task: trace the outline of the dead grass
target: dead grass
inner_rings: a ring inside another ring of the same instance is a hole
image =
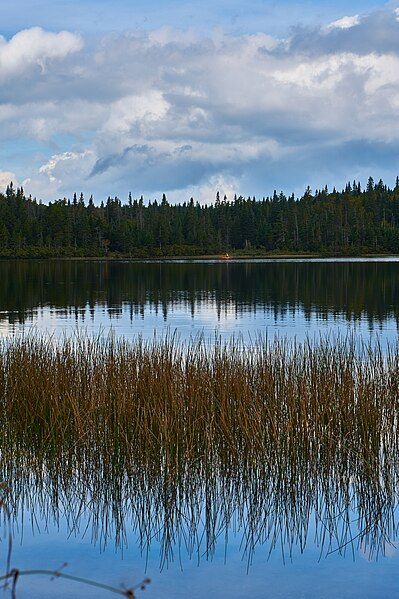
[[[396,527],[398,467],[399,351],[394,347],[383,353],[381,348],[355,344],[353,339],[322,340],[300,344],[276,339],[270,343],[260,338],[249,346],[239,339],[207,344],[201,339],[185,345],[172,336],[151,342],[108,339],[68,338],[61,342],[47,337],[29,336],[0,345],[0,444],[4,479],[11,481],[10,501],[16,515],[22,503],[48,517],[58,518],[61,503],[71,519],[70,528],[78,531],[80,515],[89,515],[94,540],[105,542],[111,536],[124,543],[127,513],[144,549],[155,537],[161,542],[163,562],[171,559],[175,543],[183,544],[190,554],[212,553],[218,538],[232,524],[243,532],[243,551],[251,558],[255,546],[268,539],[271,547],[305,545],[310,518],[315,517],[317,540],[329,550],[344,548],[355,539],[379,553],[392,538]],[[355,534],[349,520],[354,509],[357,517]],[[198,529],[204,529],[203,539],[199,539]]]

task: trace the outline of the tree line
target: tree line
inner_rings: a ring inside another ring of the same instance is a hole
[[[181,204],[170,204],[166,197],[145,204],[143,198],[133,199],[130,193],[126,203],[115,197],[110,197],[99,205],[95,205],[92,195],[87,202],[83,195],[74,194],[72,200],[65,198],[44,204],[10,184],[4,194],[0,194],[0,256],[104,256],[108,255],[142,257],[197,255],[230,252],[251,255],[268,252],[289,253],[353,254],[370,253],[399,253],[399,177],[392,189],[381,180],[376,184],[370,176],[364,191],[359,182],[348,183],[342,191],[323,189],[312,192],[309,186],[301,198],[276,192],[261,199],[239,196],[230,201],[217,194],[214,203],[202,206],[192,198]]]

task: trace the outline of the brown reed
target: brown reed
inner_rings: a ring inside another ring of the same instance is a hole
[[[392,348],[384,355],[380,347],[363,346],[356,348],[353,339],[298,343],[275,339],[272,343],[259,339],[249,346],[239,339],[208,344],[200,339],[184,345],[172,337],[146,342],[140,339],[133,343],[111,337],[107,339],[70,338],[60,341],[46,337],[28,336],[0,343],[0,425],[4,435],[18,445],[28,444],[35,451],[94,453],[105,463],[121,458],[164,468],[171,473],[193,463],[210,464],[216,457],[223,465],[249,463],[260,457],[289,456],[291,466],[297,460],[327,466],[339,452],[341,462],[362,463],[364,468],[372,468],[377,460],[381,465],[386,451],[397,448],[396,428],[399,397],[399,352]]]
[[[250,559],[255,545],[268,539],[271,547],[281,544],[305,546],[310,517],[313,513],[320,542],[333,551],[332,536],[339,540],[334,546],[341,549],[358,537],[359,543],[371,544],[378,553],[391,538],[396,526],[394,515],[398,498],[398,471],[399,349],[357,344],[353,338],[323,339],[301,343],[259,338],[248,345],[241,339],[181,342],[173,336],[151,341],[78,337],[59,339],[31,335],[0,344],[0,444],[3,478],[9,481],[12,489],[9,499],[16,515],[22,503],[57,519],[61,502],[71,512],[71,529],[78,529],[79,514],[89,511],[95,537],[105,542],[114,531],[118,543],[123,543],[128,512],[144,548],[155,537],[161,542],[163,563],[171,559],[175,542],[184,542],[190,554],[198,550],[198,527],[205,527],[206,554],[212,554],[217,539],[234,519],[244,532],[243,547]],[[355,508],[358,518],[358,532],[349,532],[349,512]]]

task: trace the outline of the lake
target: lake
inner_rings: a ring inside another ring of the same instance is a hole
[[[145,591],[136,595],[150,598],[183,597],[275,598],[399,597],[397,504],[380,498],[370,483],[348,481],[349,495],[344,494],[334,480],[316,482],[310,493],[302,480],[292,494],[280,488],[274,475],[250,471],[243,482],[234,476],[218,479],[206,478],[199,483],[188,471],[186,494],[177,486],[154,488],[143,472],[129,477],[101,473],[72,471],[67,477],[40,464],[39,472],[24,471],[20,463],[6,463],[2,467],[13,481],[13,567],[57,569],[67,561],[66,572],[117,586],[130,586],[148,576],[152,582]],[[227,339],[234,334],[250,340],[261,334],[270,337],[277,335],[299,340],[327,335],[355,334],[368,342],[396,343],[399,314],[399,258],[376,259],[215,261],[143,262],[63,261],[0,261],[0,335],[7,339],[33,330],[57,336],[77,332],[81,335],[122,335],[129,339],[176,333],[183,340],[202,335],[211,340],[217,335]],[[106,592],[47,577],[25,577],[18,582],[18,597],[108,597]],[[370,514],[378,514],[377,523],[370,524]]]
[[[396,339],[399,315],[399,262],[397,258],[385,259],[291,260],[268,260],[217,262],[213,261],[182,262],[24,261],[0,261],[0,334],[4,336],[18,334],[31,328],[58,333],[79,329],[90,334],[107,334],[111,328],[117,334],[130,338],[138,334],[148,337],[175,330],[184,338],[199,334],[228,336],[232,334],[275,334],[299,338],[333,331],[345,334],[349,329],[366,337],[378,333],[383,340]]]

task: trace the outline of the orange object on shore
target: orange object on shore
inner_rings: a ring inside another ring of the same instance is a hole
[[[227,253],[219,257],[222,260],[230,260],[231,258],[229,254]]]

